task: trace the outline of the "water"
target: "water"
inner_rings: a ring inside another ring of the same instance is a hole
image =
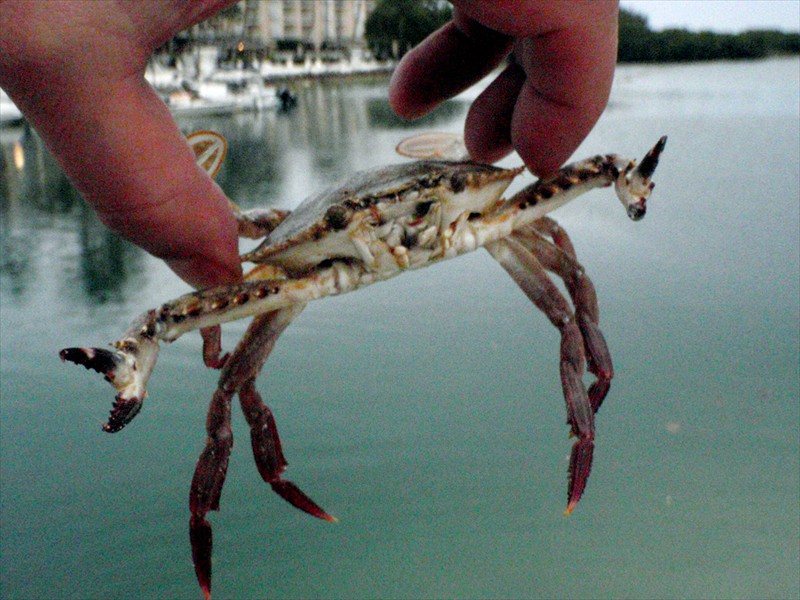
[[[647,219],[632,225],[609,191],[598,191],[554,215],[568,229],[599,292],[604,327],[618,372],[597,423],[597,456],[587,492],[573,516],[564,518],[568,438],[558,374],[558,335],[486,253],[480,252],[346,296],[311,305],[282,337],[258,384],[276,414],[293,480],[341,521],[336,526],[308,518],[273,495],[254,470],[242,416],[234,417],[236,441],[220,513],[215,513],[214,592],[218,598],[601,597],[796,597],[800,596],[799,365],[800,325],[800,64],[796,58],[759,62],[620,68],[609,110],[575,156],[612,151],[639,156],[663,134],[670,134]],[[157,261],[103,231],[32,135],[21,138],[25,167],[15,169],[13,149],[20,132],[3,132],[0,429],[2,490],[0,591],[4,598],[199,598],[189,554],[187,495],[193,468],[204,441],[205,411],[216,377],[201,366],[198,335],[192,333],[163,350],[145,407],[134,423],[116,436],[99,431],[114,395],[101,378],[57,361],[57,349],[75,344],[102,344],[116,338],[137,313],[187,290]],[[390,116],[383,83],[311,85],[300,92],[299,109],[288,115],[239,116],[181,123],[187,129],[216,129],[228,137],[231,153],[218,181],[239,203],[293,207],[306,195],[355,170],[395,161],[394,144],[420,130],[460,130],[470,96],[451,101],[424,121],[407,125]],[[244,328],[237,322],[225,329],[228,346]]]

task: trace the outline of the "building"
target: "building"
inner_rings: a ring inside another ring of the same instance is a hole
[[[354,52],[362,55],[366,45],[364,34],[367,16],[374,10],[377,0],[245,0],[196,26],[179,41],[178,50],[191,42],[216,46],[219,50],[219,66],[256,67],[265,60],[279,63],[304,62],[310,58],[330,62],[352,59]]]
[[[279,41],[296,41],[318,51],[324,48],[363,46],[365,22],[368,14],[374,8],[375,0],[329,0],[325,1],[311,0],[245,0],[243,7],[245,33],[247,37],[268,47],[273,46]]]

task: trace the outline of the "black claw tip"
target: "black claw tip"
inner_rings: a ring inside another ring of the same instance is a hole
[[[115,369],[119,361],[117,353],[107,350],[99,348],[86,348],[75,347],[63,349],[58,353],[62,361],[69,361],[102,374],[106,375]]]
[[[122,399],[118,394],[113,404],[108,422],[103,425],[103,430],[109,433],[114,433],[119,431],[125,427],[138,413],[141,409],[142,405],[142,400],[136,397],[129,399]]]
[[[659,157],[665,146],[667,141],[667,136],[663,136],[651,150],[647,154],[643,159],[637,170],[644,179],[649,179],[653,174],[658,164]]]

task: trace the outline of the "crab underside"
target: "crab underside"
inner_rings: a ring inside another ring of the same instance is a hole
[[[189,330],[200,329],[203,339],[203,359],[207,366],[221,369],[218,386],[212,397],[206,425],[207,440],[196,467],[190,491],[190,535],[195,572],[206,599],[211,593],[212,529],[205,515],[218,508],[232,446],[231,407],[235,395],[250,427],[252,452],[259,472],[276,493],[296,507],[320,519],[336,521],[282,474],[286,464],[273,415],[256,390],[255,380],[280,335],[310,300],[350,291],[484,246],[561,333],[560,372],[570,434],[574,437],[568,471],[567,515],[573,510],[582,495],[591,470],[595,435],[594,418],[609,390],[613,374],[612,360],[600,328],[595,288],[579,262],[567,233],[545,214],[591,189],[613,185],[631,220],[642,219],[653,184],[651,178],[667,138],[662,138],[640,163],[613,155],[598,156],[563,168],[552,177],[535,182],[507,200],[500,198],[508,185],[523,169],[507,170],[468,161],[424,160],[359,174],[347,182],[307,200],[292,213],[268,209],[243,212],[232,204],[243,237],[266,238],[260,246],[242,259],[256,264],[241,284],[192,292],[138,317],[112,349],[70,348],[60,351],[61,358],[100,372],[118,391],[105,431],[121,431],[141,409],[145,388],[158,355],[160,341],[170,342]],[[403,141],[397,151],[418,159],[442,154],[450,160],[462,145],[448,134],[429,134]],[[212,132],[199,132],[188,137],[200,165],[214,177],[225,155],[225,140]],[[231,354],[222,355],[220,325],[225,321],[254,316],[245,334]],[[559,291],[547,271],[562,279],[572,304]],[[586,369],[595,377],[588,389],[582,380]]]

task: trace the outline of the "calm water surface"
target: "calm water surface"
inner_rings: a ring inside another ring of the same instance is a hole
[[[252,464],[245,422],[235,416],[236,443],[215,528],[214,592],[218,598],[603,597],[798,597],[800,593],[800,452],[798,348],[800,344],[800,64],[799,60],[620,68],[609,109],[575,157],[613,151],[638,157],[663,134],[670,135],[647,219],[631,224],[609,190],[595,192],[556,213],[598,288],[604,327],[618,374],[597,421],[597,456],[587,491],[574,515],[564,518],[569,443],[558,373],[558,334],[486,253],[480,252],[346,296],[311,305],[282,337],[258,384],[276,414],[293,480],[341,521],[335,525],[314,521],[281,501],[260,480]],[[114,394],[97,376],[57,361],[61,347],[115,340],[137,313],[188,290],[159,262],[105,232],[79,199],[32,134],[2,132],[2,303],[0,435],[2,488],[0,592],[4,598],[198,598],[188,545],[188,487],[204,438],[205,411],[217,376],[201,367],[199,335],[193,333],[164,349],[144,409],[135,422],[116,436],[99,431]],[[460,130],[471,95],[452,101],[421,122],[406,125],[391,116],[383,83],[314,85],[302,89],[295,112],[183,121],[186,130],[215,129],[227,136],[231,149],[219,183],[242,205],[296,206],[306,195],[355,170],[397,161],[392,149],[400,139],[419,130]],[[228,346],[244,328],[238,322],[225,329]]]

